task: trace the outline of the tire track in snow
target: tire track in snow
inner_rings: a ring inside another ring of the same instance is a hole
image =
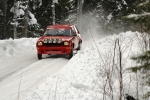
[[[21,63],[19,64],[15,63],[10,66],[22,65],[21,64],[22,63],[26,63],[31,60],[28,59],[36,59],[36,60],[31,63],[31,62],[26,65],[23,66],[24,68],[18,70],[11,73],[1,81],[0,82],[0,92],[3,94],[0,94],[0,100],[9,100],[10,96],[17,95],[18,91],[18,89],[20,86],[20,91],[27,90],[35,90],[36,86],[37,86],[43,82],[43,80],[57,73],[67,64],[69,60],[64,56],[57,56],[53,55],[49,56],[46,56],[45,59],[39,60],[34,56],[36,55],[32,55],[32,56],[26,59],[26,61],[20,62],[17,63]],[[21,79],[21,83],[20,83],[20,79]],[[10,99],[10,100],[14,100],[12,99]],[[23,60],[18,60],[21,61]],[[13,59],[12,61],[14,61]]]

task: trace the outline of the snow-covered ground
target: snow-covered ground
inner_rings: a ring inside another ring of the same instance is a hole
[[[35,45],[37,40],[37,38],[33,39],[34,38],[21,38],[23,39],[19,39],[11,40],[13,39],[5,40],[0,40],[0,88],[0,100],[17,100],[15,96],[17,93],[18,95],[18,88],[20,92],[21,91],[31,91],[35,90],[36,86],[37,86],[42,83],[45,78],[50,77],[50,76],[55,74],[60,70],[67,64],[68,60],[65,56],[59,55],[61,56],[54,56],[56,55],[50,56],[46,56],[44,57],[45,59],[39,61],[37,58],[37,53]]]
[[[120,84],[119,82],[120,78],[120,64],[122,68],[123,84],[123,94],[127,93],[137,98],[137,89],[139,96],[144,94],[150,88],[140,85],[139,74],[135,74],[126,69],[136,64],[130,58],[139,54],[143,52],[145,47],[143,40],[147,40],[147,34],[143,34],[136,32],[125,32],[118,35],[107,36],[107,37],[100,39],[94,43],[77,52],[72,59],[68,61],[68,59],[64,56],[48,56],[44,59],[38,61],[36,57],[36,52],[35,43],[38,39],[28,38],[30,39],[25,38],[14,40],[11,39],[7,40],[0,40],[0,80],[1,78],[0,85],[0,100],[113,100],[119,100]],[[121,65],[120,62],[120,53],[121,51],[121,61]],[[119,48],[121,49],[119,53]],[[125,96],[123,95],[123,100]]]

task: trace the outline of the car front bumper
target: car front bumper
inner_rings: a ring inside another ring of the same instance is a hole
[[[70,53],[72,49],[73,48],[69,46],[57,47],[50,47],[40,46],[42,47],[37,47],[37,50],[38,54],[70,54]]]

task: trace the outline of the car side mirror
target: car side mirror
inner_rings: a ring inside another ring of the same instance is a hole
[[[77,34],[73,34],[73,36],[77,36]]]

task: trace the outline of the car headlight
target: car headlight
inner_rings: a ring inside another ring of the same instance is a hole
[[[48,43],[52,43],[53,41],[53,39],[49,39],[48,42]]]
[[[53,39],[53,43],[56,43],[57,41],[57,39]]]
[[[62,42],[62,39],[58,39],[57,42],[60,43]]]
[[[42,46],[43,44],[43,42],[38,42],[37,44],[38,46]]]
[[[64,45],[69,45],[69,42],[64,42]]]
[[[44,41],[44,43],[48,43],[48,39],[44,39],[43,43]]]

